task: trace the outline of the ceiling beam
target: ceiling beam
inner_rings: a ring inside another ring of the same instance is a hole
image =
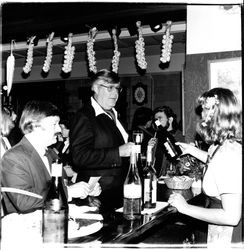
[[[171,33],[185,32],[186,30],[186,23],[184,22],[174,22],[176,23],[172,23],[171,29]],[[88,38],[88,34],[82,33],[84,34],[79,34],[73,35],[72,41],[74,45],[79,44],[86,43]],[[142,27],[142,30],[143,36],[150,36],[162,34],[165,32],[165,26],[164,24],[162,29],[156,33],[155,33],[151,30],[150,26],[146,26]],[[111,38],[110,34],[106,31],[98,31],[96,37],[96,42],[108,40],[112,39]],[[15,46],[14,47],[14,51],[16,51],[23,50],[28,48],[28,45],[26,41],[22,42],[16,42]],[[120,33],[119,39],[124,39],[129,38],[131,37],[128,30],[125,28],[121,30],[121,35]],[[46,47],[46,39],[40,39],[35,47],[36,49]],[[61,39],[60,37],[54,37],[53,41],[53,45],[55,46],[64,45],[64,43]],[[10,44],[5,44],[1,45],[2,49],[0,49],[4,52],[10,51],[10,45],[12,44],[8,43]]]

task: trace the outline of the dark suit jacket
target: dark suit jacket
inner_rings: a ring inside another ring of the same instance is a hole
[[[73,124],[70,129],[70,150],[72,157],[74,171],[78,172],[78,176],[77,180],[82,180],[87,181],[90,176],[101,176],[100,183],[102,190],[112,189],[115,187],[122,187],[128,170],[128,158],[121,158],[119,155],[119,146],[125,143],[125,142],[119,130],[113,121],[105,114],[101,114],[95,117],[95,111],[89,102],[82,109],[78,111],[74,119]]]
[[[42,160],[37,152],[29,141],[24,137],[23,137],[20,142],[13,147],[7,152],[5,154],[2,159],[2,173],[1,185],[4,187],[12,187],[16,188],[21,189],[35,193],[45,197],[47,192],[48,187],[51,177],[46,168]],[[42,207],[43,203],[43,199],[39,199],[21,194],[13,193],[3,193],[4,202],[8,213],[17,212],[26,212],[37,209]]]

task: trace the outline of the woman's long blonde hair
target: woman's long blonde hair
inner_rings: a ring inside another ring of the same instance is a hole
[[[12,121],[11,113],[9,109],[5,107],[2,107],[1,110],[1,135],[3,136],[7,136],[14,127],[15,125],[13,119]]]
[[[207,143],[212,143],[221,144],[224,140],[229,139],[235,141],[242,142],[242,111],[241,106],[237,99],[231,90],[223,88],[214,88],[204,93],[198,98],[198,102],[204,110],[204,105],[206,105],[207,100],[211,99],[212,106],[213,112],[210,119],[206,121],[203,117],[202,117],[197,126],[197,130],[202,136]]]

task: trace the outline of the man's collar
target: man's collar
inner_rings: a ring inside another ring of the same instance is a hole
[[[97,116],[101,114],[105,114],[108,115],[106,112],[98,103],[94,98],[95,97],[91,97],[91,104],[95,111],[95,116]],[[117,111],[113,108],[112,109],[114,112],[117,120]]]
[[[32,145],[39,154],[39,155],[43,156],[45,153],[47,149],[47,147],[43,147],[43,146],[39,144],[37,138],[34,137],[34,135],[33,137],[31,133],[25,135],[26,138]]]

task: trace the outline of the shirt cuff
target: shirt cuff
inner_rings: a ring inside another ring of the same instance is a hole
[[[70,188],[71,187],[67,186],[68,198],[68,202],[72,201],[72,197]]]

